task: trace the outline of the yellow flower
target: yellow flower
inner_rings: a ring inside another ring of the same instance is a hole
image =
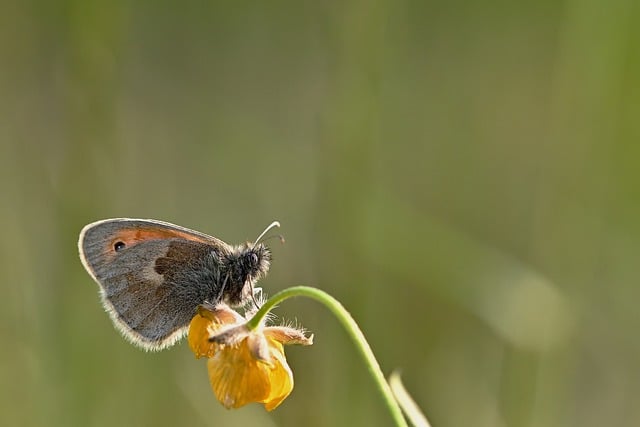
[[[252,331],[247,327],[245,318],[222,303],[216,306],[200,306],[196,315],[190,323],[188,339],[189,345],[196,357],[207,357],[210,383],[217,398],[226,408],[237,408],[252,402],[263,403],[268,412],[274,409],[290,394],[293,388],[293,374],[286,361],[283,344],[297,344],[308,345],[312,344],[312,336],[307,338],[301,330],[283,326],[266,326],[262,324]]]

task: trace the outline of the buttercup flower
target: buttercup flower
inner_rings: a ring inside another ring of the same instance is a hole
[[[237,408],[252,402],[263,403],[268,412],[274,409],[290,394],[293,388],[293,374],[287,363],[284,352],[283,344],[294,344],[311,345],[313,336],[306,337],[302,331],[291,327],[281,326],[265,326],[263,321],[256,329],[249,329],[245,318],[224,304],[214,306],[202,305],[190,323],[188,338],[189,345],[196,357],[207,357],[210,383],[217,398],[226,408]]]

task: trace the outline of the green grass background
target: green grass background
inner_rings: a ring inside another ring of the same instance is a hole
[[[260,283],[268,294],[298,283],[318,286],[339,298],[359,321],[386,373],[401,368],[406,385],[435,426],[632,426],[640,424],[639,252],[640,246],[640,6],[635,0],[511,2],[499,1],[270,1],[266,2],[34,1],[1,3],[0,24],[0,215],[4,231],[0,246],[0,424],[8,426],[219,426],[223,425],[386,426],[392,422],[345,333],[324,308],[309,300],[286,301],[276,312],[316,333],[314,347],[287,349],[297,384],[290,398],[272,414],[255,405],[229,412],[216,402],[208,384],[204,360],[195,360],[184,342],[162,353],[144,353],[129,344],[115,331],[98,301],[97,288],[80,264],[75,243],[82,226],[97,219],[122,216],[164,219],[211,234],[233,243],[254,239],[271,220],[280,219],[287,244],[273,242],[274,262],[269,276]]]

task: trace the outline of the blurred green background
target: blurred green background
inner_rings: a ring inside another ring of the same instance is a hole
[[[122,216],[163,219],[211,234],[233,244],[252,239],[275,218],[281,221],[286,244],[272,243],[275,261],[262,286],[268,294],[295,284],[317,285],[342,301],[360,323],[386,373],[400,368],[407,387],[435,426],[631,426],[640,424],[639,254],[640,243],[640,4],[634,0],[511,2],[349,1],[185,2],[115,0],[111,2],[3,2],[0,17],[0,218],[7,229],[0,245],[0,339],[0,424],[10,426],[215,426],[226,425],[385,426],[392,423],[348,338],[326,309],[309,300],[286,301],[276,313],[306,327],[317,336],[312,348],[287,348],[297,384],[291,396],[272,414],[255,404],[233,412],[221,408],[209,388],[204,360],[195,360],[184,342],[161,353],[144,353],[120,338],[99,303],[97,288],[80,264],[75,243],[82,226],[98,219]]]

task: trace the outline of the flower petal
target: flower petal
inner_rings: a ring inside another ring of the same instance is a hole
[[[209,337],[210,335],[209,328],[214,325],[214,321],[198,314],[190,321],[188,336],[188,342],[189,346],[197,358],[204,357],[212,357],[215,353],[218,344],[209,342]]]
[[[224,304],[218,304],[217,306],[205,305],[199,305],[197,313],[190,322],[188,337],[189,346],[197,358],[204,357],[212,357],[218,347],[216,343],[212,343],[209,339],[213,333],[224,325],[231,324],[244,320],[241,316]]]
[[[237,408],[251,402],[259,402],[264,404],[266,409],[270,411],[274,409],[289,395],[293,388],[293,376],[284,356],[282,344],[270,338],[267,343],[272,363],[265,363],[255,358],[250,347],[247,339],[236,346],[226,346],[215,354],[208,362],[209,376],[213,391],[220,402],[227,408]]]
[[[225,325],[230,325],[244,321],[244,318],[225,304],[219,304],[215,306],[208,304],[204,304],[199,306],[196,314],[189,325],[189,337],[188,335],[189,346],[197,358],[204,357],[212,357],[215,353],[218,347],[218,342],[211,342],[211,337],[214,333]]]
[[[269,379],[271,386],[270,394],[266,399],[262,400],[267,411],[271,411],[278,407],[291,392],[294,385],[293,378],[293,374],[285,358],[283,346],[279,342],[268,340],[272,343],[271,350],[273,368],[269,370]]]
[[[227,408],[237,408],[252,402],[258,402],[268,396],[271,386],[265,369],[266,365],[257,362],[252,356],[245,341],[237,346],[229,346],[225,347],[208,360],[208,366],[209,376],[212,388],[218,400]]]

